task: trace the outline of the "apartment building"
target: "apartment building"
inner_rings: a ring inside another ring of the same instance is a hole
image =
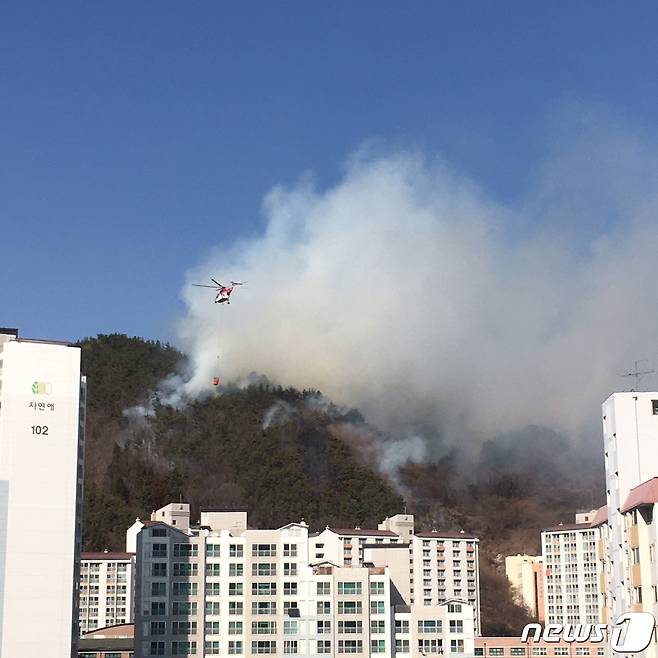
[[[130,623],[134,620],[133,592],[134,584],[135,558],[134,553],[106,551],[102,552],[83,552],[81,558],[79,615],[81,635],[101,628]]]
[[[369,530],[368,539],[346,565],[344,540],[362,535],[327,530],[312,538],[305,523],[292,523],[277,529],[249,529],[245,510],[202,510],[198,528],[169,525],[158,509],[137,535],[135,655],[278,655],[331,656],[349,653],[387,657],[398,655],[439,654],[472,655],[474,631],[474,610],[466,601],[454,600],[411,606],[401,596],[390,575],[408,573],[413,560],[409,542],[393,541],[402,537]],[[375,564],[371,553],[387,546],[399,553],[391,564]],[[334,553],[328,557],[329,546],[330,538]]]
[[[535,641],[531,640],[527,643],[523,643],[520,637],[478,637],[475,641],[474,657],[479,658],[499,658],[540,657],[555,658],[559,657],[570,658],[586,657],[593,658],[605,655],[605,644],[588,641],[575,643],[562,640],[558,642],[547,642],[543,639]]]
[[[532,617],[541,622],[545,620],[544,603],[544,556],[532,556],[525,554],[519,554],[514,556],[506,556],[505,561],[505,571],[513,592],[516,604],[525,606],[529,611]]]
[[[80,373],[80,348],[63,343],[20,339],[16,330],[0,329],[0,655],[9,658],[70,658],[77,654],[78,622],[78,585],[81,530],[86,382]]]
[[[544,606],[546,623],[573,624],[599,624],[601,604],[600,584],[604,571],[603,563],[599,556],[600,528],[589,522],[579,522],[571,524],[562,524],[541,531],[542,553],[545,569]],[[594,520],[596,514],[595,510],[586,517]]]

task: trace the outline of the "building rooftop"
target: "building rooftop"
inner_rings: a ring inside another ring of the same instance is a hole
[[[608,518],[608,514],[607,505],[604,505],[597,509],[595,514],[591,522],[591,527],[595,527],[607,522]]]
[[[134,554],[129,552],[116,552],[103,551],[99,552],[81,552],[81,560],[107,560],[111,561],[118,560],[128,560],[135,556]]]
[[[556,532],[578,530],[584,529],[588,529],[592,527],[592,523],[570,523],[566,524],[560,524],[556,526],[545,528],[542,529],[542,532]]]
[[[370,529],[352,528],[335,528],[331,527],[328,529],[337,534],[345,536],[370,536],[393,537],[398,537],[397,533],[387,530]]]
[[[630,511],[642,505],[649,505],[658,502],[658,476],[653,478],[631,489],[621,509],[622,513]]]
[[[437,530],[436,529],[429,531],[424,531],[416,533],[415,536],[421,538],[434,538],[438,539],[442,538],[453,539],[477,539],[476,535],[463,531],[457,531]]]

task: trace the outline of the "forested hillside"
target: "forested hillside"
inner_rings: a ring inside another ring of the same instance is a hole
[[[502,634],[516,633],[529,618],[524,610],[514,605],[503,570],[502,555],[538,551],[540,527],[570,520],[576,507],[591,508],[601,503],[599,476],[595,468],[572,468],[577,456],[562,438],[538,428],[520,437],[505,437],[485,445],[475,458],[455,448],[440,459],[420,465],[408,463],[399,476],[405,501],[393,482],[376,471],[368,447],[347,440],[344,427],[359,427],[376,436],[357,411],[340,410],[313,391],[303,392],[271,386],[264,381],[244,389],[228,388],[179,410],[154,402],[152,415],[124,414],[126,408],[145,403],[158,382],[174,371],[183,356],[170,346],[116,334],[81,340],[83,368],[88,380],[88,397],[84,545],[87,550],[122,549],[126,530],[136,517],[146,518],[151,510],[175,499],[191,502],[193,519],[201,506],[242,505],[248,507],[251,526],[278,526],[303,517],[314,530],[329,525],[375,527],[384,517],[407,508],[416,515],[418,529],[461,529],[476,532],[481,539],[481,577],[482,611],[485,633]]]

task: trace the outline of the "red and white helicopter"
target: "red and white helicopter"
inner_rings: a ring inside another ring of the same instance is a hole
[[[192,285],[197,287],[214,288],[217,292],[214,302],[220,304],[225,302],[230,305],[230,297],[235,286],[240,286],[245,284],[246,282],[231,281],[229,286],[220,283],[213,278],[210,279],[216,285],[192,284]]]

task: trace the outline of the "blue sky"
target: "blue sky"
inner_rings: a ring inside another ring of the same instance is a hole
[[[649,133],[656,128],[658,43],[655,38],[656,6],[648,3],[624,3],[432,2],[175,2],[161,0],[133,2],[11,2],[4,5],[0,22],[0,280],[0,324],[20,327],[24,336],[68,338],[117,331],[163,339],[174,338],[173,321],[183,311],[179,294],[187,270],[202,261],[213,248],[263,231],[262,198],[276,183],[292,184],[303,172],[313,171],[321,187],[335,183],[349,154],[369,140],[441,155],[478,183],[492,198],[511,205],[524,197],[551,146],[551,124],[564,106],[603,107],[626,125]]]

